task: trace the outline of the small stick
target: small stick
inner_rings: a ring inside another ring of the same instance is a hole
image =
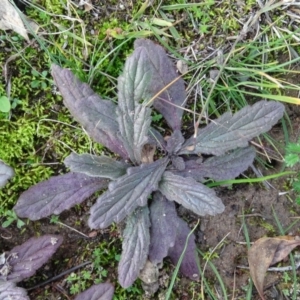
[[[58,221],[54,223],[61,225],[62,226],[64,226],[69,229],[76,232],[77,233],[81,235],[86,238],[88,238],[90,237],[85,234],[79,231],[74,228],[67,225],[59,221]],[[50,219],[49,217],[48,219]]]
[[[287,266],[285,267],[274,267],[268,268],[268,270],[266,271],[280,272],[290,271],[293,270],[293,266]],[[297,261],[295,265],[295,269],[298,269],[300,266],[300,261]],[[237,268],[244,269],[249,269],[249,267],[245,266],[237,266]]]
[[[47,280],[32,287],[27,289],[27,291],[30,291],[45,285],[51,282],[55,281],[60,278],[70,273],[75,271],[80,268],[92,263],[90,260],[79,265],[65,271]]]

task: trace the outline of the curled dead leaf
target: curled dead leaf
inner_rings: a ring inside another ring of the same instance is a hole
[[[292,250],[296,247],[300,245],[300,241],[299,237],[287,236],[278,236],[280,237],[271,238],[265,237],[258,240],[251,247],[248,252],[248,258],[250,273],[255,286],[262,300],[265,300],[263,292],[263,285],[266,272],[270,266],[282,260],[287,257]]]
[[[19,34],[29,42],[29,38],[27,34],[27,30],[25,28],[22,20],[20,16],[21,12],[18,12],[13,4],[12,4],[7,0],[3,0],[1,1],[0,10],[0,29],[5,30],[12,30]]]
[[[156,147],[155,146],[150,144],[146,144],[142,149],[142,158],[141,156],[142,163],[151,163],[155,160],[153,159],[156,149]]]

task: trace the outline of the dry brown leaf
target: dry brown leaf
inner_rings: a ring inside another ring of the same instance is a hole
[[[248,251],[248,258],[250,273],[255,286],[261,298],[261,299],[265,300],[263,293],[263,285],[266,272],[270,266],[282,260],[287,257],[292,250],[300,244],[300,238],[291,236],[281,236],[274,238],[262,238],[256,241]]]
[[[19,34],[23,37],[28,41],[29,41],[29,37],[28,36],[22,20],[18,12],[15,8],[9,1],[10,0],[1,0],[0,11],[0,29],[5,30],[12,30]]]
[[[155,155],[156,148],[155,146],[150,144],[147,144],[143,147],[142,152],[142,157],[141,159],[143,163],[150,163],[154,161],[153,159],[154,153]]]

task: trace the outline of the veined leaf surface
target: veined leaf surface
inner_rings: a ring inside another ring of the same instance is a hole
[[[281,103],[273,101],[260,101],[251,106],[247,106],[242,109],[233,115],[229,112],[225,113],[219,118],[213,121],[204,128],[199,130],[196,138],[192,137],[185,142],[180,151],[179,154],[196,154],[200,153],[217,155],[221,155],[228,151],[241,147],[245,147],[248,145],[248,141],[262,133],[266,132],[282,118],[284,111],[284,105]]]
[[[169,248],[174,246],[176,238],[177,232],[178,222],[178,218],[174,202],[168,200],[159,192],[154,192],[153,199],[150,208],[151,231],[150,229],[151,240],[149,252],[149,258],[152,263],[155,264],[161,263],[168,254]]]
[[[132,162],[137,163],[141,163],[141,152],[142,148],[146,143],[151,121],[151,109],[142,104],[139,104],[140,101],[147,99],[147,94],[145,93],[152,74],[149,59],[145,50],[141,48],[135,50],[131,56],[126,61],[123,73],[118,79],[118,108],[117,113],[120,132],[120,136]]]
[[[200,273],[199,275],[198,260],[196,249],[195,238],[194,233],[190,234],[191,230],[188,226],[182,219],[178,218],[177,234],[174,246],[169,249],[168,255],[171,259],[174,265],[177,265],[180,258],[184,250],[185,244],[189,235],[189,237],[183,259],[180,266],[180,270],[182,274],[188,277],[192,280],[196,280],[199,279]]]
[[[73,206],[82,202],[96,192],[105,188],[108,186],[108,180],[94,177],[90,177],[84,174],[71,172],[64,175],[54,176],[48,180],[41,182],[36,185],[31,187],[21,195],[14,209],[17,215],[22,218],[28,218],[31,220],[37,220],[51,215],[52,214],[59,214],[63,211]]]
[[[0,281],[0,300],[6,300],[10,299],[17,300],[30,300],[30,299],[27,295],[27,291],[24,289],[16,286],[16,284],[12,282],[6,281]]]
[[[69,109],[72,115],[86,130],[91,137],[97,142],[104,145],[112,151],[127,159],[128,155],[121,140],[117,137],[119,129],[116,112],[116,105],[111,101],[101,99],[89,86],[88,84],[82,82],[74,76],[70,70],[61,68],[56,65],[52,65],[52,75],[59,90],[63,97],[65,106]]]
[[[189,177],[187,178],[172,174],[171,172],[166,171],[163,175],[162,179],[159,185],[159,189],[166,198],[171,201],[175,201],[180,204],[189,209],[200,216],[203,216],[207,214],[211,215],[215,215],[224,211],[224,206],[221,200],[216,195],[213,189],[209,188]]]
[[[10,265],[11,269],[6,278],[4,276],[0,276],[0,280],[7,280],[13,282],[19,282],[26,278],[32,276],[36,271],[38,269],[49,260],[61,244],[63,240],[62,236],[54,235],[45,235],[38,238],[31,238],[21,245],[14,247],[7,255],[7,263]]]
[[[126,223],[126,227],[123,233],[123,239],[121,259],[120,260],[118,270],[118,278],[120,283],[123,288],[127,288],[131,286],[138,277],[141,269],[143,269],[147,259],[150,241],[150,236],[149,229],[150,225],[149,214],[149,210],[147,206],[137,209],[127,218]]]
[[[167,140],[167,144],[166,148],[167,152],[171,154],[176,153],[180,150],[183,143],[184,143],[184,139],[180,130],[175,130],[172,134]]]
[[[92,206],[89,221],[89,226],[92,228],[105,228],[113,222],[120,222],[128,215],[132,213],[138,206],[145,206],[147,203],[148,197],[152,192],[158,188],[158,183],[169,161],[169,158],[162,158],[152,163],[146,164],[136,167],[127,168],[127,174],[114,181],[109,184],[109,190],[98,198],[97,202]]]
[[[218,181],[234,179],[238,176],[243,172],[252,164],[256,154],[254,147],[247,147],[245,148],[239,148],[234,150],[230,153],[220,156],[214,156],[208,159],[203,162],[198,163],[197,160],[186,160],[184,169],[179,171],[172,168],[172,173],[180,176],[187,177],[191,177],[200,182],[205,180],[208,178],[213,179]]]
[[[178,75],[175,70],[175,68],[171,61],[166,54],[165,50],[160,46],[154,43],[153,41],[145,39],[139,39],[135,41],[135,50],[142,49],[147,52],[147,54],[150,60],[150,64],[152,71],[151,80],[148,85],[148,94],[151,98],[161,91],[159,95],[153,102],[154,108],[162,114],[171,128],[174,130],[181,130],[181,122],[183,111],[182,107],[184,107],[186,95],[185,91],[184,82]],[[172,82],[173,82],[167,89],[163,89]]]
[[[151,109],[145,106],[140,104],[136,104],[135,108],[132,114],[128,115],[118,109],[117,111],[119,126],[120,124],[120,137],[122,140],[127,152],[129,153],[130,158],[133,163],[139,163],[142,161],[141,156],[142,149],[144,145],[149,141],[147,136],[150,128],[151,120]]]
[[[89,176],[94,177],[98,177],[112,179],[116,179],[125,174],[128,166],[126,163],[118,161],[109,157],[104,155],[100,156],[88,154],[80,154],[72,153],[64,160],[64,164],[73,172],[83,173]]]

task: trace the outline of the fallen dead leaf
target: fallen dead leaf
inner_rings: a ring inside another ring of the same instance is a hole
[[[19,34],[23,37],[28,41],[29,41],[29,37],[28,36],[22,20],[19,13],[16,9],[9,1],[10,0],[1,0],[0,11],[0,29],[5,30],[12,30]]]
[[[147,144],[143,147],[142,152],[142,158],[141,158],[143,163],[150,163],[154,161],[153,158],[156,148],[156,147],[150,144]]]
[[[291,236],[280,236],[275,238],[269,238],[265,237],[258,240],[251,247],[248,252],[248,258],[250,273],[255,286],[262,300],[266,300],[263,293],[263,286],[265,275],[269,267],[270,266],[286,258],[292,250],[300,244],[300,238]]]

